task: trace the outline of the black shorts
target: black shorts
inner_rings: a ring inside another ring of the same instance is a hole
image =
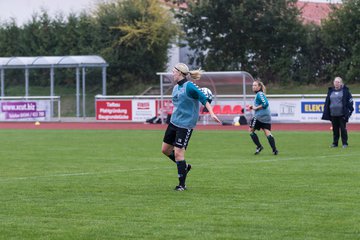
[[[266,129],[270,131],[271,131],[271,124],[267,123],[264,123],[256,119],[256,117],[253,117],[250,123],[250,126],[248,127],[255,129],[255,130]]]
[[[193,129],[191,129],[181,128],[176,126],[171,123],[169,123],[164,136],[163,141],[164,142],[168,144],[172,145],[181,149],[184,148],[186,149],[188,145],[190,138],[192,134]]]

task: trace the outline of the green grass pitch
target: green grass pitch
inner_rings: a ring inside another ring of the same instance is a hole
[[[360,239],[360,132],[349,132],[349,148],[330,149],[331,132],[274,132],[279,150],[279,156],[273,156],[263,133],[258,133],[265,148],[257,157],[253,154],[255,147],[246,131],[194,131],[186,156],[193,167],[187,179],[188,190],[183,192],[172,191],[177,183],[176,165],[161,154],[161,145],[164,132],[155,130],[142,131],[136,130],[0,130],[0,239],[197,239],[302,239]]]

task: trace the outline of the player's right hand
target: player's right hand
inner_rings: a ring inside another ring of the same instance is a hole
[[[217,122],[221,124],[222,124],[222,121],[214,114],[210,116]]]

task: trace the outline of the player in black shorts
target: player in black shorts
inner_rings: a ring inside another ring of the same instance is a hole
[[[255,155],[259,154],[263,149],[263,148],[255,131],[262,129],[264,132],[272,149],[273,155],[278,155],[278,151],[275,144],[275,140],[271,132],[271,113],[269,107],[269,103],[266,97],[265,93],[266,89],[263,83],[259,80],[255,80],[252,85],[252,89],[256,94],[254,102],[254,105],[248,107],[255,112],[253,119],[251,121],[249,128],[251,138],[256,146]]]
[[[189,80],[199,80],[201,76],[201,71],[199,70],[190,71],[187,65],[180,63],[173,68],[173,79],[176,84],[173,89],[172,96],[172,102],[174,106],[174,110],[171,116],[170,122],[163,138],[162,153],[175,162],[177,166],[179,183],[175,188],[176,191],[184,191],[186,188],[185,182],[188,173],[192,166],[186,162],[185,157],[186,150],[193,130],[197,123],[200,109],[199,108],[200,103],[208,109],[211,117],[220,124],[221,122],[214,113],[206,95],[200,89],[197,85]]]

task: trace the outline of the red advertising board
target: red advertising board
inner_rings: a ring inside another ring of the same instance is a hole
[[[113,120],[120,121],[118,120],[127,121],[131,121],[132,119],[132,101],[130,100],[98,100],[100,101],[96,101],[96,120]]]
[[[156,112],[158,115],[162,112],[164,114],[171,114],[173,110],[174,107],[171,99],[164,99],[163,101],[159,100],[156,100]]]

